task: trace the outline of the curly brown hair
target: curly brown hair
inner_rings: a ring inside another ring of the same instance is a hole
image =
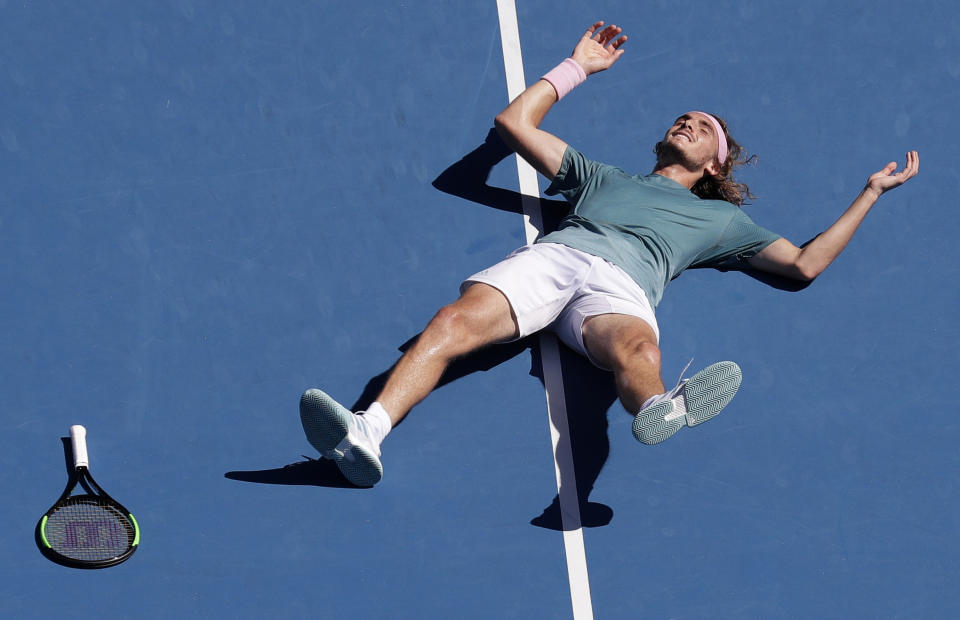
[[[746,149],[730,136],[726,121],[721,117],[711,114],[721,124],[727,141],[728,153],[718,175],[713,176],[706,172],[691,188],[691,192],[703,199],[723,200],[739,206],[745,204],[747,200],[755,198],[747,185],[736,181],[733,177],[733,172],[736,167],[754,163],[757,155],[748,155]],[[654,148],[654,153],[660,157],[663,142],[658,142]]]

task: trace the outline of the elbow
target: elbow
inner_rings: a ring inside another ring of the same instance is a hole
[[[795,279],[807,283],[813,282],[822,272],[824,270],[809,265],[797,264],[795,267]]]
[[[830,261],[824,261],[822,257],[806,254],[801,250],[795,257],[792,263],[792,269],[794,278],[803,282],[809,283],[815,280],[827,267]]]
[[[528,125],[515,109],[508,107],[497,115],[494,120],[494,127],[501,138],[511,149],[515,150],[522,137],[528,133]]]
[[[506,111],[504,111],[497,115],[494,120],[494,127],[499,135],[505,142],[510,143],[510,139],[515,135],[515,130],[514,132],[512,122]]]

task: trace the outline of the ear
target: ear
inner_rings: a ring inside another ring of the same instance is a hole
[[[712,176],[717,176],[720,172],[722,165],[718,162],[717,158],[713,158],[704,168],[705,172],[706,172]]]

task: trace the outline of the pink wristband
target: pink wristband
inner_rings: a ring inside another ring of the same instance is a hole
[[[587,77],[584,70],[576,61],[571,58],[566,58],[565,60],[550,71],[542,78],[551,84],[554,88],[557,94],[559,100],[584,81]]]

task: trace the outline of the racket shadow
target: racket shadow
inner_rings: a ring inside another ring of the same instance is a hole
[[[69,478],[73,470],[73,464],[74,460],[70,437],[60,437],[63,447],[63,451],[65,471]],[[38,521],[35,531],[35,542],[38,548],[46,558],[58,564],[64,565],[54,554],[49,553],[49,550],[43,542],[41,529],[41,525]],[[86,492],[91,492],[84,481],[80,482]]]

